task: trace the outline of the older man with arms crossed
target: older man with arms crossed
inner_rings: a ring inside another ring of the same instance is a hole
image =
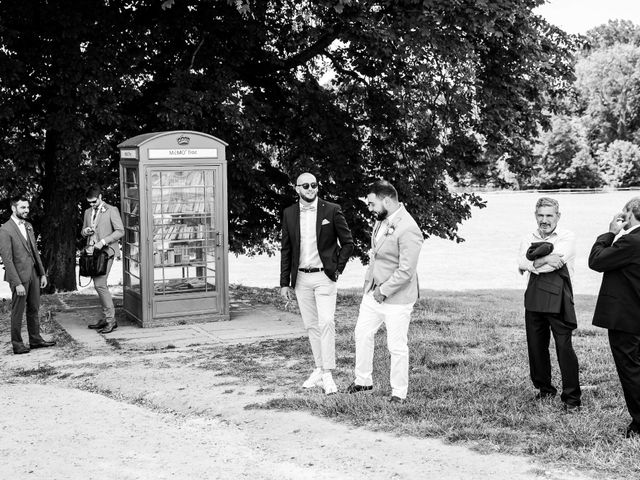
[[[525,292],[525,321],[531,380],[539,391],[535,398],[542,399],[554,397],[557,391],[551,382],[551,369],[549,349],[550,332],[553,334],[562,381],[562,391],[561,398],[565,412],[578,412],[581,404],[581,391],[579,383],[579,369],[578,360],[572,345],[572,331],[578,327],[574,308],[571,278],[573,274],[575,255],[575,235],[569,231],[557,227],[561,217],[558,201],[548,197],[542,197],[537,201],[534,213],[538,229],[523,238],[520,245],[518,262],[520,273],[529,272],[528,286]]]
[[[332,376],[332,371],[335,367],[335,312],[337,292],[337,279],[344,269],[353,249],[353,242],[350,230],[339,205],[318,198],[318,184],[315,176],[309,173],[302,173],[297,179],[295,188],[299,198],[298,202],[284,210],[282,224],[281,269],[280,283],[282,296],[289,300],[291,296],[290,288],[294,288],[304,325],[307,331],[316,367],[307,380],[303,384],[303,388],[323,387],[326,394],[333,394],[338,391]]]
[[[609,226],[609,232],[599,236],[592,248],[589,258],[589,268],[599,272],[604,272],[593,318],[593,325],[608,329],[609,343],[623,391],[626,404],[632,419],[626,430],[625,437],[640,437],[640,207],[640,197],[635,197],[628,202],[621,213],[615,215]]]
[[[391,357],[390,378],[391,391],[390,402],[403,403],[407,397],[409,369],[408,328],[413,307],[419,295],[418,279],[416,269],[423,241],[423,235],[417,223],[398,200],[397,190],[388,182],[382,179],[369,187],[366,204],[376,219],[371,240],[370,263],[365,277],[364,292],[355,329],[356,357],[355,380],[347,389],[347,393],[354,393],[373,389],[372,378],[375,334],[384,322],[387,333],[387,345]]]

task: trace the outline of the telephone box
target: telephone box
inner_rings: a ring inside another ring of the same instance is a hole
[[[227,166],[225,156],[226,143],[210,135],[191,131],[171,131],[144,134],[129,139],[118,145],[120,152],[120,175],[122,214],[125,231],[123,241],[123,307],[127,317],[144,327],[225,320],[229,319],[227,191]]]

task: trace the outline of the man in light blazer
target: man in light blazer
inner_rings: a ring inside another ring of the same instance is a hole
[[[609,344],[620,380],[626,404],[632,420],[626,430],[625,437],[640,437],[640,197],[635,197],[628,202],[621,213],[615,215],[609,226],[609,232],[600,235],[593,246],[589,258],[589,268],[604,274],[593,317],[593,325],[608,329]]]
[[[409,364],[408,333],[411,313],[419,295],[419,289],[416,269],[423,242],[423,235],[417,223],[398,200],[397,191],[389,182],[382,180],[371,185],[367,199],[368,208],[376,217],[371,243],[370,262],[365,278],[363,296],[355,329],[356,356],[355,380],[347,389],[347,393],[354,393],[373,389],[372,377],[375,333],[384,322],[387,332],[387,345],[391,357],[390,376],[391,393],[390,402],[403,403],[407,397]]]
[[[83,227],[81,233],[87,240],[87,247],[100,249],[105,248],[110,248],[109,252],[111,256],[108,262],[106,275],[92,277],[95,289],[98,294],[102,307],[104,317],[96,323],[88,325],[90,329],[95,329],[104,334],[112,332],[117,326],[113,301],[107,283],[108,278],[114,259],[120,257],[120,249],[118,241],[124,234],[124,229],[118,208],[107,204],[102,199],[101,186],[93,185],[86,190],[86,197],[90,207],[84,213]]]
[[[36,247],[36,241],[32,225],[26,219],[29,213],[29,201],[23,196],[17,196],[11,199],[12,217],[0,227],[0,255],[4,263],[5,279],[10,285],[12,294],[11,313],[11,338],[14,354],[26,354],[32,349],[55,346],[55,341],[45,341],[40,334],[39,316],[40,296],[40,289],[46,287],[47,281],[45,270],[39,253]],[[27,327],[30,347],[26,347],[21,337],[22,321],[25,311],[26,307]]]
[[[352,235],[339,205],[323,200],[317,197],[318,185],[316,177],[309,173],[303,173],[297,178],[296,185],[299,201],[284,210],[282,224],[281,270],[280,280],[281,293],[288,301],[291,297],[290,288],[294,288],[304,326],[307,331],[316,367],[306,381],[302,384],[303,388],[323,387],[325,394],[337,394],[337,388],[332,376],[332,371],[335,367],[335,322],[334,318],[337,293],[337,280],[344,269],[353,249]]]

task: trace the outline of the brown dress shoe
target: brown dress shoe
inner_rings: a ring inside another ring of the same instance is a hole
[[[108,323],[106,320],[103,319],[98,322],[93,324],[89,324],[88,327],[90,329],[95,329],[99,330],[104,328],[106,327]]]
[[[25,354],[30,352],[30,349],[23,344],[21,345],[15,345],[13,346],[13,350],[14,354]]]
[[[110,333],[114,330],[117,329],[117,322],[115,321],[113,322],[108,322],[106,326],[100,330],[99,329],[99,333],[104,334]]]

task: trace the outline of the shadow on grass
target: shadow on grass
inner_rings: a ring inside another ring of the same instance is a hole
[[[307,339],[281,340],[228,348],[202,364],[202,368],[219,369],[222,361],[226,372],[276,386],[283,395],[246,408],[301,410],[363,427],[420,437],[439,437],[450,442],[465,442],[478,451],[533,455],[549,462],[597,472],[611,478],[637,478],[640,471],[640,440],[624,440],[622,433],[629,420],[604,331],[590,326],[595,297],[582,295],[576,298],[579,327],[574,338],[574,345],[580,362],[581,382],[584,386],[582,413],[566,415],[558,398],[542,402],[534,400],[535,391],[530,383],[521,291],[429,292],[424,294],[415,307],[409,333],[410,363],[410,384],[408,401],[401,405],[389,404],[389,359],[384,328],[375,336],[374,391],[351,395],[341,393],[326,397],[319,389],[307,391],[298,387],[313,367]],[[341,391],[353,380],[354,351],[353,334],[360,297],[355,291],[339,295],[336,317],[336,343],[337,367],[333,376]],[[560,380],[553,342],[550,348],[555,385],[560,389]]]

